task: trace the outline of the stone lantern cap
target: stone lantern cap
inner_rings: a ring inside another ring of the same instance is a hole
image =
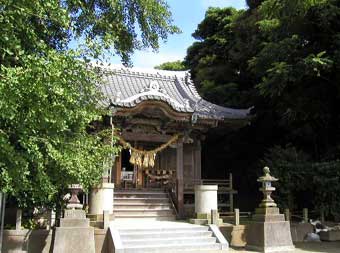
[[[263,168],[264,176],[259,177],[257,180],[259,182],[274,182],[278,181],[278,179],[270,175],[270,171],[269,167],[265,167]]]

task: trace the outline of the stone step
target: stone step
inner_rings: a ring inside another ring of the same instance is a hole
[[[168,194],[166,193],[132,193],[134,194],[128,193],[115,193],[114,195],[114,199],[117,198],[168,198]]]
[[[115,209],[114,212],[115,216],[118,216],[122,214],[131,215],[137,215],[141,216],[148,215],[156,215],[169,216],[174,214],[173,210],[171,209],[162,209],[158,210],[146,209]]]
[[[149,204],[166,203],[170,203],[169,198],[132,198],[116,197],[118,198],[114,198],[114,205],[121,204],[129,203],[138,204]]]
[[[152,211],[159,210],[172,210],[172,206],[170,204],[166,203],[165,204],[161,203],[162,204],[134,204],[130,205],[124,204],[115,204],[114,206],[114,210],[116,211],[135,210],[154,210]]]
[[[197,252],[201,252],[203,250],[218,250],[220,249],[220,245],[216,243],[190,243],[192,244],[171,245],[157,245],[151,246],[145,245],[141,247],[139,246],[129,246],[125,247],[124,252],[125,253],[158,253],[162,252],[162,253],[166,252],[167,253],[188,251],[189,250]]]
[[[115,219],[117,221],[123,221],[128,219],[141,220],[150,222],[155,221],[176,221],[176,216],[156,216],[139,216],[123,215],[119,215],[121,216],[116,216]]]
[[[155,230],[156,231],[144,232],[140,232],[136,231],[135,233],[131,232],[126,233],[125,231],[119,232],[121,237],[122,241],[126,240],[143,239],[153,238],[155,240],[161,238],[181,238],[186,237],[190,235],[190,237],[211,237],[213,232],[209,231],[189,231],[191,232],[179,230],[181,231],[168,231],[160,233],[159,231]]]
[[[114,190],[116,191],[114,192],[167,192],[167,190],[162,188],[137,188],[139,189],[133,188],[118,188]]]
[[[143,228],[120,228],[118,229],[120,233],[124,234],[128,234],[133,233],[131,234],[140,233],[162,233],[187,232],[187,233],[194,232],[198,232],[198,231],[202,232],[209,231],[209,227],[207,226],[191,225],[191,223],[188,227],[187,223],[176,223],[177,225],[172,227],[168,226],[164,227],[157,227],[151,226]]]
[[[123,240],[122,242],[124,247],[133,246],[139,247],[147,246],[168,245],[189,244],[194,244],[198,242],[203,243],[216,243],[216,238],[212,237],[200,236],[189,236],[189,235],[185,237],[175,238],[171,237],[165,238],[160,238],[154,239],[156,238],[140,239],[133,239]]]

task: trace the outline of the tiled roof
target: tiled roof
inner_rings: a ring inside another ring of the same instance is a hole
[[[220,120],[227,119],[245,119],[249,117],[250,109],[235,109],[219,106],[204,100],[198,93],[192,81],[188,72],[182,72],[155,70],[141,70],[133,68],[117,67],[101,67],[103,82],[99,86],[105,97],[104,105],[125,108],[132,108],[144,101],[150,100],[163,101],[173,108],[172,109],[178,112],[191,113],[202,119],[216,119]]]

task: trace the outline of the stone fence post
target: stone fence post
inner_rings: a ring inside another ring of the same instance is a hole
[[[306,223],[308,223],[308,208],[304,208],[303,211],[303,221]]]
[[[21,209],[17,209],[16,216],[16,230],[21,230],[22,220],[22,211]]]
[[[240,224],[240,210],[239,209],[235,209],[234,211],[235,215],[235,226],[239,226]]]
[[[286,221],[290,221],[291,220],[291,216],[290,211],[288,208],[284,210],[285,219]]]

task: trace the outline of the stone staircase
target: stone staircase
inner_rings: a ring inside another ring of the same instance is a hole
[[[228,251],[228,244],[216,226],[205,226],[197,225],[176,221],[176,212],[168,193],[160,189],[117,189],[114,194],[114,220],[110,222],[110,230],[114,251],[116,253],[178,253],[183,252],[192,253],[196,252],[203,253],[220,253]]]
[[[128,228],[128,226],[111,225],[110,228],[115,248],[115,253],[158,253],[197,252],[201,253],[224,252],[228,252],[228,245],[226,241],[221,243],[219,241],[212,230],[207,226],[194,225],[180,222],[165,222],[165,225],[161,222],[155,223],[157,221],[149,223],[149,227],[146,222],[142,227],[135,223],[136,226]]]
[[[161,189],[152,189],[154,190],[146,189],[124,189],[120,190],[115,190],[114,197],[114,215],[115,219],[122,219],[133,218],[140,219],[159,220],[172,221],[176,219],[176,214],[171,201],[169,197],[168,193]]]

